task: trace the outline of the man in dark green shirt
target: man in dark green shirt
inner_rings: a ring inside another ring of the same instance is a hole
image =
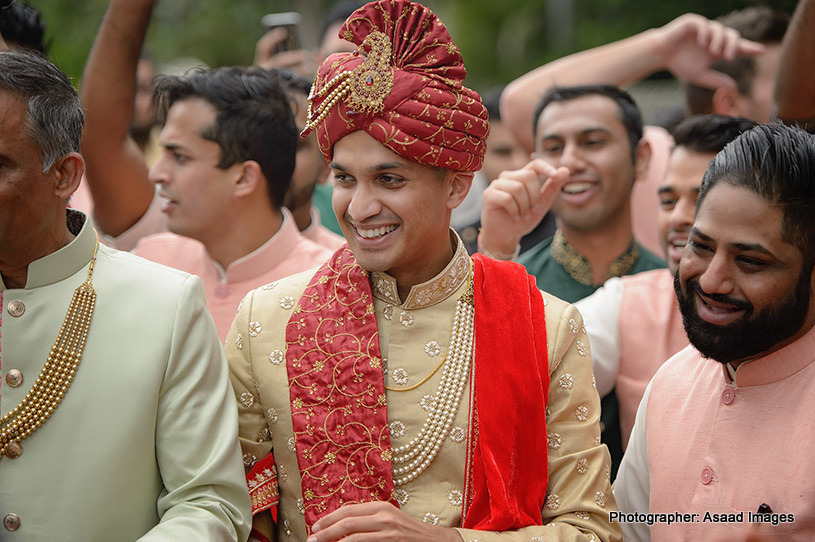
[[[651,152],[648,142],[642,139],[642,119],[635,103],[626,92],[605,84],[573,87],[552,87],[544,96],[536,112],[534,126],[535,158],[523,169],[505,173],[484,192],[480,248],[483,253],[506,259],[511,258],[520,237],[533,228],[550,207],[557,217],[558,229],[554,236],[526,252],[518,259],[537,279],[539,288],[572,303],[590,294],[610,277],[630,274],[666,266],[664,261],[641,246],[634,240],[631,223],[631,192],[635,181],[646,174]]]
[[[633,236],[631,213],[631,192],[635,182],[646,175],[651,153],[649,142],[643,140],[643,125],[639,110],[629,94],[608,84],[570,87],[552,87],[544,95],[534,117],[535,158],[522,169],[504,173],[485,190],[482,201],[482,230],[479,236],[479,252],[506,260],[517,257],[519,239],[535,227],[550,207],[557,218],[558,228],[553,236],[527,251],[518,259],[536,279],[539,288],[569,302],[575,302],[591,294],[609,278],[665,267],[665,262],[637,243]],[[612,454],[612,470],[615,474],[623,453],[617,399],[613,392],[602,399],[602,438]]]

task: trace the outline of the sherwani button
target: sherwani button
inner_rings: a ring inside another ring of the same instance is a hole
[[[23,302],[19,300],[13,300],[8,303],[7,308],[9,314],[13,317],[19,317],[23,315],[25,311],[25,306]]]
[[[5,455],[11,459],[15,459],[21,456],[23,452],[22,446],[17,442],[12,442],[8,444],[5,450]]]
[[[21,385],[23,381],[23,375],[20,370],[14,369],[10,369],[6,375],[5,379],[7,384],[11,387],[17,387]]]
[[[224,298],[228,296],[229,292],[229,289],[227,285],[223,284],[220,284],[215,287],[215,293],[216,297],[220,298]]]
[[[20,527],[21,523],[19,516],[13,513],[9,513],[4,517],[3,522],[5,528],[9,531],[15,531]]]
[[[725,387],[723,391],[721,396],[722,402],[726,405],[730,405],[734,401],[735,397],[735,393],[732,387]]]
[[[709,467],[705,467],[702,471],[701,476],[701,482],[705,485],[707,485],[712,481],[713,475],[712,471]]]

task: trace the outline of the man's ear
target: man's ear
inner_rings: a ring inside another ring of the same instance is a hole
[[[85,171],[85,165],[84,160],[80,154],[75,152],[71,152],[59,158],[52,166],[51,171],[54,177],[54,192],[57,197],[67,201],[70,196],[76,191],[79,186]]]
[[[634,150],[635,168],[635,181],[646,179],[651,159],[652,151],[650,143],[645,138],[641,138]]]
[[[711,108],[712,106],[712,113],[729,116],[738,116],[738,102],[739,95],[737,90],[732,88],[720,87],[715,90],[713,94]]]
[[[236,197],[243,197],[253,194],[257,189],[265,190],[266,180],[262,172],[260,165],[254,160],[247,160],[240,164],[239,172],[240,176],[236,179],[234,187],[234,193]]]
[[[452,171],[447,174],[449,176],[450,188],[447,200],[447,207],[452,210],[459,206],[468,194],[472,184],[474,173],[462,171]]]

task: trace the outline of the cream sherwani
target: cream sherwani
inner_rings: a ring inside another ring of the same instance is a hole
[[[71,386],[51,417],[22,443],[22,456],[0,458],[0,520],[17,515],[20,525],[12,532],[0,525],[0,539],[11,542],[68,541],[242,541],[248,536],[250,511],[237,438],[237,416],[223,352],[205,305],[200,279],[100,245],[92,279],[97,298],[82,358]],[[81,213],[69,212],[77,236],[69,245],[30,264],[25,289],[8,289],[0,282],[3,297],[2,330],[2,415],[18,405],[38,377],[63,322],[74,290],[86,279],[96,241],[94,232]],[[8,374],[23,376],[20,384]]]
[[[542,513],[545,525],[503,533],[460,530],[465,541],[620,540],[618,527],[608,523],[608,510],[615,508],[608,481],[609,456],[599,437],[599,399],[592,383],[588,343],[579,313],[570,305],[544,293],[551,380],[547,417],[549,482],[547,503]],[[305,540],[304,504],[295,449],[285,355],[285,326],[314,271],[308,271],[260,288],[246,296],[227,339],[226,349],[239,406],[241,439],[246,469],[273,450],[279,477],[280,504],[276,535],[278,540]],[[399,299],[395,281],[388,274],[372,273],[372,287],[385,373],[389,430],[393,448],[406,444],[418,434],[435,403],[442,371],[433,372],[448,352],[457,300],[466,292],[471,262],[459,240],[459,250],[445,270],[432,280],[414,287],[404,301]],[[429,523],[445,526],[458,526],[461,519],[469,409],[469,386],[468,382],[448,436],[432,464],[414,480],[396,488],[395,495],[404,511]],[[506,423],[524,423],[521,419]]]

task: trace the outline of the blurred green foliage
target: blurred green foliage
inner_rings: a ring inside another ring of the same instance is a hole
[[[665,23],[686,12],[695,12],[711,17],[756,3],[763,3],[791,14],[796,0],[776,0],[770,3],[745,0],[562,0],[430,0],[422,2],[435,10],[445,22],[463,53],[468,70],[468,85],[481,90],[504,83],[537,66],[566,54],[610,42]],[[315,45],[324,9],[331,5],[331,0],[162,0],[156,7],[147,42],[147,51],[161,64],[178,57],[196,57],[211,66],[252,63],[255,43],[263,31],[259,19],[266,13],[280,11],[300,11],[304,16],[306,45]],[[30,4],[41,10],[47,22],[53,60],[71,76],[78,79],[107,4],[107,0],[27,0]]]

